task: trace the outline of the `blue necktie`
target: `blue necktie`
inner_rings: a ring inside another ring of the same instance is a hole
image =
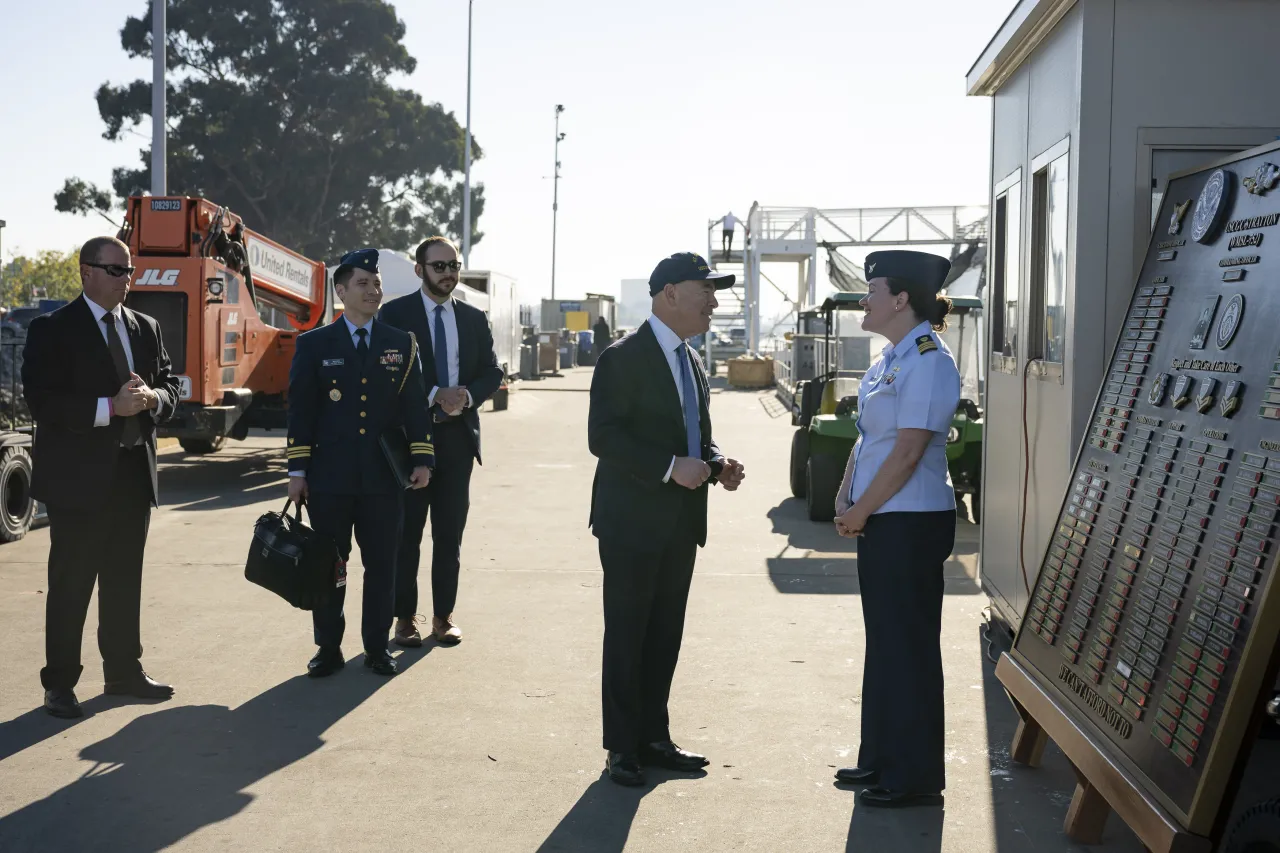
[[[683,398],[683,410],[688,452],[687,455],[697,459],[701,459],[701,446],[700,423],[698,399],[692,378],[688,359],[687,346],[682,342],[678,347],[678,359],[680,363]]]
[[[436,383],[439,388],[445,388],[450,387],[449,378],[449,367],[447,349],[447,343],[443,318],[444,305],[437,305],[435,310],[433,351],[436,371]]]

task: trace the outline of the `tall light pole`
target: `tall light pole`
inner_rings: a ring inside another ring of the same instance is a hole
[[[555,126],[556,130],[555,145],[555,167],[553,183],[553,234],[551,280],[551,299],[555,298],[556,239],[556,233],[558,209],[558,181],[560,177],[560,161],[558,153],[559,144],[565,138],[565,134],[559,131],[559,118],[564,109],[563,104],[557,104],[555,108]]]
[[[152,104],[153,134],[151,160],[151,193],[154,197],[167,195],[166,154],[166,10],[167,0],[153,0],[153,93]]]
[[[472,0],[468,0],[467,87],[464,186],[463,211],[463,245],[462,249],[464,269],[470,269],[469,258],[471,235],[471,187],[470,180],[471,158],[471,86]]]

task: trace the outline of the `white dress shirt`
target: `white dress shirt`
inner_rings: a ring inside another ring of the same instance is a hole
[[[730,212],[723,219],[723,225],[722,230],[727,231],[733,231],[738,219]]]
[[[443,305],[443,321],[447,359],[447,367],[449,387],[457,387],[459,383],[459,340],[455,302],[451,297]],[[433,356],[435,352],[436,318],[435,309],[439,306],[428,295],[424,288],[419,290],[427,315],[429,333],[432,338],[429,342]],[[434,383],[437,378],[433,375],[433,384],[428,395],[428,405],[434,405],[436,395],[440,387]],[[471,394],[467,391],[467,408],[473,405]]]
[[[98,330],[109,347],[107,325],[101,320],[107,313],[111,313],[115,319],[115,325],[122,344],[130,371],[136,373],[128,330],[123,319],[122,307],[118,305],[109,312],[91,300],[86,294],[83,298],[93,314]],[[98,398],[94,424],[95,428],[108,426],[110,422],[110,398]]]
[[[666,358],[681,405],[681,417],[683,422],[683,409],[684,403],[682,375],[680,364],[680,357],[677,351],[680,345],[687,343],[657,317],[651,315],[648,321],[661,348]],[[669,480],[677,457],[673,456],[668,469],[662,480],[665,484]],[[694,367],[690,358],[689,368],[691,380],[693,384],[695,395],[698,394],[696,379],[693,374]]]
[[[364,329],[366,332],[365,340],[368,347],[372,348],[372,318],[361,326],[356,326],[344,313],[343,317],[351,337],[353,346],[358,346],[359,342],[358,329]]]

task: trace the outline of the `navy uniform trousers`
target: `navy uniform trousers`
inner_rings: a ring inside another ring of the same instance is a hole
[[[940,643],[941,617],[944,589],[943,567],[955,544],[956,510],[936,512],[892,512],[872,515],[857,542],[858,575],[866,638],[861,710],[861,740],[857,767],[880,772],[879,786],[890,790],[913,793],[940,793],[945,787],[944,754],[944,690]]]
[[[475,460],[469,426],[460,418],[435,423],[434,431],[435,465],[430,483],[423,489],[405,493],[404,520],[397,561],[395,611],[398,618],[413,619],[418,607],[418,579],[422,540],[427,519],[430,514],[432,546],[431,577],[433,614],[442,618],[449,617],[456,603],[459,581],[461,544],[469,511],[469,486]]]
[[[396,556],[402,521],[402,499],[400,494],[329,494],[311,491],[305,504],[312,528],[334,539],[344,563],[351,554],[353,532],[365,567],[363,578],[362,639],[365,652],[385,651],[393,620]],[[314,641],[318,646],[338,647],[345,633],[345,587],[340,587],[327,604],[313,610]]]

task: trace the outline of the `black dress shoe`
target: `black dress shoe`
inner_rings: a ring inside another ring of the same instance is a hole
[[[307,663],[307,676],[315,678],[326,677],[335,673],[345,667],[345,661],[339,647],[321,647],[313,658]]]
[[[857,798],[860,804],[868,807],[891,808],[900,808],[924,806],[938,806],[944,804],[943,796],[939,793],[914,793],[895,791],[877,787],[862,790]]]
[[[144,699],[170,699],[174,694],[174,688],[170,685],[159,683],[142,671],[130,678],[125,680],[105,682],[104,693],[111,695],[127,695]]]
[[[364,663],[365,667],[369,668],[376,674],[386,676],[395,676],[398,670],[396,662],[389,652],[383,651],[366,652]]]
[[[606,767],[610,780],[618,784],[633,787],[645,785],[645,781],[638,756],[634,754],[610,751],[607,756]]]
[[[837,770],[835,776],[836,780],[843,783],[865,785],[874,785],[879,779],[879,771],[857,767],[843,768]]]
[[[54,688],[45,690],[44,705],[47,712],[53,716],[65,719],[71,719],[83,717],[84,713],[72,689],[68,688]]]
[[[641,762],[646,765],[661,767],[677,771],[690,772],[702,769],[708,765],[709,761],[705,756],[687,751],[668,740],[646,744],[641,747],[639,755]]]

